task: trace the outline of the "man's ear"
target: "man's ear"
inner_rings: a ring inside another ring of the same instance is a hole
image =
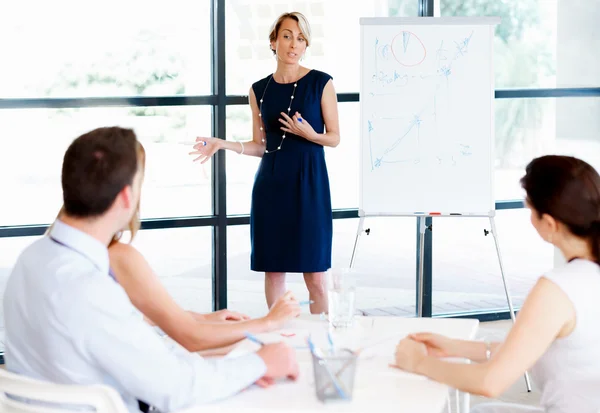
[[[126,185],[120,192],[118,196],[119,199],[122,205],[125,209],[131,209],[133,205],[133,199],[132,186],[130,185]]]

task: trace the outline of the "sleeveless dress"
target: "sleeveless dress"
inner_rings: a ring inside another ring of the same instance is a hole
[[[332,213],[329,180],[323,146],[287,132],[282,143],[282,125],[279,121],[282,112],[287,114],[287,108],[291,106],[290,117],[297,111],[312,127],[316,133],[324,133],[324,122],[321,109],[321,99],[325,85],[332,77],[325,73],[313,69],[296,82],[297,86],[294,92],[294,83],[282,84],[275,82],[270,75],[252,85],[263,120],[267,150],[274,150],[281,145],[281,150],[264,154],[257,170],[252,195],[250,226],[251,238],[251,270],[263,272],[322,272],[331,268],[332,242]],[[293,92],[294,98],[288,107]]]

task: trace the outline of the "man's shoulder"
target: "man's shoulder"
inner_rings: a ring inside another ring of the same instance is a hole
[[[112,278],[107,274],[102,273],[91,261],[79,253],[53,244],[51,240],[45,237],[34,242],[21,253],[10,276],[17,289],[31,288],[30,284],[34,284],[36,294],[28,294],[26,290],[21,292],[25,295],[43,297],[54,310],[69,319],[83,317],[89,317],[94,313],[110,313],[119,314],[131,310],[132,305],[122,287]]]

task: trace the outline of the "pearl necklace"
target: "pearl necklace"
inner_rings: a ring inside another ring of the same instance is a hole
[[[266,131],[264,131],[264,121],[262,121],[262,106],[264,99],[265,94],[270,82],[273,77],[273,73],[269,79],[261,97],[259,105],[259,117],[261,117],[262,127],[261,125],[260,130],[264,132],[264,135],[261,142],[266,143],[265,137],[266,135]],[[284,130],[281,141],[279,145],[276,149],[272,150],[267,150],[265,144],[265,154],[272,153],[281,150],[284,141],[286,137],[285,131]],[[297,80],[293,86],[294,86],[290,100],[287,110],[288,117],[290,115],[292,100],[293,102],[295,92],[297,85]]]

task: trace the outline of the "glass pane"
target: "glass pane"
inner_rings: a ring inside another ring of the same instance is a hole
[[[333,208],[358,208],[358,148],[359,130],[357,124],[359,117],[359,102],[339,103],[339,113],[341,133],[341,141],[337,148],[325,148],[329,176]],[[227,153],[227,214],[250,214],[251,194],[255,175],[261,158],[245,156],[239,156],[232,152]],[[227,107],[227,123],[228,139],[236,141],[246,141],[250,139],[251,129],[251,112],[248,105],[237,105]]]
[[[264,274],[256,272],[250,271],[250,253],[251,249],[250,238],[250,229],[249,225],[239,225],[227,227],[227,272],[228,276],[227,285],[228,308],[234,311],[238,311],[253,317],[260,317],[265,315],[268,311],[264,293]],[[301,285],[297,283],[302,281],[295,275],[289,277],[288,283],[288,287],[295,291],[302,291]],[[307,298],[308,293],[304,294]]]
[[[518,180],[524,173],[524,167],[532,158],[546,154],[560,154],[571,155],[582,158],[600,171],[600,119],[597,115],[600,111],[600,97],[588,98],[500,99],[495,100],[496,146],[495,193],[497,200],[510,199],[523,199],[523,193]]]
[[[151,230],[143,230],[138,233],[132,244],[140,251],[164,284],[169,292],[180,306],[187,310],[203,313],[212,311],[212,227],[192,227],[186,228]]]
[[[62,203],[62,193],[60,179],[62,161],[65,151],[74,138],[97,127],[111,125],[133,128],[146,149],[147,165],[143,189],[141,213],[143,218],[188,215],[206,215],[211,213],[211,171],[210,162],[203,165],[193,163],[190,155],[191,143],[196,135],[210,136],[211,126],[211,107],[176,107],[54,109],[0,110],[0,182],[4,202],[0,203],[0,225],[15,225],[49,223],[54,219]]]
[[[231,215],[236,214],[250,214],[251,196],[255,174],[261,159],[257,157],[246,156],[246,155],[241,156],[228,150],[226,163],[227,195],[227,214]],[[252,135],[251,116],[251,111],[249,105],[227,106],[227,116],[226,125],[228,140],[241,141],[246,141],[250,140]]]
[[[354,266],[360,277],[356,298],[357,307],[364,315],[383,316],[390,315],[410,317],[415,316],[416,294],[416,219],[404,217],[398,218],[376,217],[364,219],[364,229],[370,229],[369,235],[363,233],[360,237],[356,252]],[[333,266],[349,266],[356,237],[359,219],[339,219],[334,221]]]
[[[267,76],[275,69],[276,63],[269,46],[269,29],[274,20],[282,13],[296,10],[306,15],[312,27],[312,40],[302,64],[328,73],[333,76],[336,92],[357,92],[359,88],[359,59],[360,31],[359,18],[364,16],[417,15],[418,0],[374,1],[362,1],[353,3],[350,7],[346,0],[334,0],[290,1],[275,3],[270,0],[226,0],[227,23],[226,28],[227,94],[247,94],[252,83]]]
[[[547,14],[555,19],[556,53],[556,87],[591,86],[596,87],[600,85],[600,56],[596,53],[588,53],[584,51],[600,50],[600,37],[597,30],[598,21],[600,17],[600,6],[587,2],[579,2],[567,0],[545,0],[548,9],[553,10]],[[552,3],[558,3],[556,8],[552,7]]]
[[[141,0],[107,0],[96,6],[76,0],[60,0],[51,2],[29,1],[15,2],[0,14],[0,38],[4,39],[0,46],[4,64],[0,85],[3,97],[125,96],[139,95],[210,94],[211,88],[210,0],[174,0],[164,7]]]
[[[433,218],[433,314],[448,314],[460,312],[488,312],[507,311],[508,307],[493,237],[484,235],[484,229],[490,230],[489,218]],[[529,210],[525,209],[497,211],[496,222],[500,249],[511,298],[515,307],[521,307],[525,297],[539,276],[553,266],[553,247],[541,239],[531,224]]]
[[[495,84],[496,88],[525,87],[555,87],[556,81],[557,67],[556,63],[557,51],[557,0],[508,0],[504,1],[484,0],[440,0],[440,11],[442,16],[497,16],[502,19],[501,24],[497,26],[494,46]]]
[[[347,103],[339,103],[340,137],[340,144],[334,148],[326,148],[325,150],[331,189],[332,205],[333,209],[350,208],[358,208],[359,156],[359,148],[360,130],[359,126],[360,112],[360,106],[358,102],[349,102]]]
[[[3,302],[4,294],[8,278],[19,256],[23,250],[40,237],[11,237],[9,238],[0,238],[0,251],[3,251],[0,255],[0,353],[4,353],[5,345],[4,341],[5,335],[5,329],[3,309],[4,309]]]
[[[383,218],[366,219],[366,228],[371,228],[371,235],[362,237],[357,252],[355,267],[360,277],[357,288],[356,303],[357,309],[368,315],[390,315],[415,316],[415,275],[416,261],[415,250],[416,228],[414,219],[406,218],[393,219]],[[228,288],[229,308],[255,316],[263,315],[267,310],[264,294],[264,274],[250,271],[250,249],[249,226],[233,226],[228,228]],[[332,267],[345,267],[349,265],[357,229],[358,219],[335,219],[334,223]],[[308,293],[301,274],[288,274],[288,288],[292,290],[300,300],[308,299]]]

